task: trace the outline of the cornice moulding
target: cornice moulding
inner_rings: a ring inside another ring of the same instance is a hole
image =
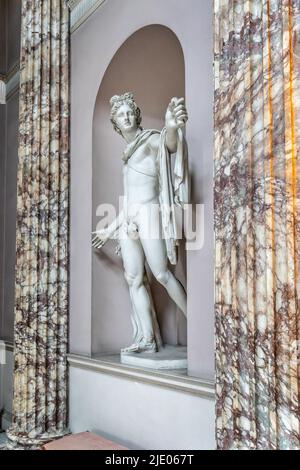
[[[82,1],[80,0],[67,0],[68,7],[69,7],[71,11]]]
[[[17,91],[18,91],[20,79],[20,72],[18,69],[13,76],[7,81],[6,86],[6,96],[7,100]]]
[[[71,34],[75,31],[91,16],[93,12],[105,2],[105,0],[71,0],[68,2],[71,12],[70,14],[71,18]]]
[[[19,72],[20,68],[20,63],[18,60],[10,69],[7,73],[6,76],[6,81],[7,83]]]
[[[17,92],[19,87],[20,73],[20,65],[18,61],[8,72],[6,75],[0,75],[0,79],[4,81],[6,85],[6,101],[7,101]]]
[[[71,34],[75,31],[95,12],[97,8],[101,6],[106,0],[68,0],[67,3],[70,9],[70,20]],[[0,74],[0,78],[6,83],[6,99],[10,98],[14,95],[17,90],[19,86],[20,74],[20,64],[16,63],[9,71],[6,75]]]

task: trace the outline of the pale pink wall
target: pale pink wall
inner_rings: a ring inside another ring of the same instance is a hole
[[[21,0],[0,0],[0,74],[4,74],[9,73],[14,66],[19,62],[20,48],[21,13]]]
[[[0,106],[0,201],[0,337],[13,341],[14,312],[14,285],[16,218],[16,197],[18,150],[18,125],[19,103],[18,91],[10,95],[5,106]],[[0,28],[3,24],[3,19],[5,18],[4,34],[0,34],[2,42],[0,46],[3,52],[1,61],[6,73],[10,72],[11,67],[19,61],[20,40],[21,0],[2,0],[0,7]]]
[[[3,293],[4,270],[2,269],[4,260],[4,231],[5,209],[5,122],[6,118],[5,113],[6,110],[4,105],[0,106],[0,339],[3,335],[3,325],[4,321],[3,312]]]
[[[187,132],[190,154],[190,166],[193,173],[193,202],[205,204],[204,246],[200,251],[188,253],[187,260],[188,292],[188,343],[189,371],[191,375],[206,377],[214,377],[214,321],[213,298],[214,285],[213,272],[213,58],[213,26],[212,22],[213,4],[212,0],[163,0],[107,0],[72,36],[72,71],[71,176],[71,278],[70,293],[71,307],[70,330],[70,346],[72,351],[90,355],[92,349],[91,338],[92,318],[92,268],[91,233],[93,226],[92,188],[93,172],[93,115],[99,87],[109,64],[119,47],[135,32],[141,28],[150,24],[161,24],[171,29],[178,38],[183,50],[185,61],[186,99],[190,117]]]
[[[0,0],[0,74],[5,74],[6,72],[6,5],[5,0]]]
[[[123,194],[122,175],[122,153],[125,145],[123,139],[114,131],[110,121],[110,113],[109,100],[111,96],[128,91],[132,91],[141,109],[143,118],[142,127],[160,129],[164,126],[164,116],[168,103],[173,96],[184,96],[184,61],[181,46],[173,32],[163,26],[151,25],[138,31],[125,42],[116,53],[105,74],[100,87],[96,102],[93,126],[93,228],[97,225],[96,208],[101,203],[111,203],[118,208],[118,197]],[[99,252],[93,252],[92,325],[92,349],[94,353],[116,351],[132,342],[132,331],[129,314],[131,310],[128,289],[124,279],[122,259],[114,254],[116,243],[111,241]],[[164,342],[168,344],[177,344],[178,340],[186,345],[186,322],[181,314],[177,314],[176,307],[169,299],[164,289],[156,283],[152,282],[152,290],[157,308],[158,316]],[[185,284],[185,269],[181,270],[181,280]],[[186,262],[184,257],[177,269]]]
[[[6,111],[6,107],[0,104],[0,339],[3,334],[2,329],[3,331],[3,285],[4,273],[2,268],[3,264],[4,251],[3,247],[4,239],[4,228],[5,206],[5,133]],[[5,11],[5,0],[0,0],[0,74],[5,74],[6,70],[6,46],[5,23],[6,16]]]
[[[17,190],[17,175],[18,153],[18,124],[19,102],[19,96],[16,92],[8,101],[6,107],[6,151],[5,174],[5,195],[4,242],[3,246],[4,250],[3,271],[3,325],[2,336],[7,339],[13,340],[14,315],[15,272],[15,254],[16,232],[16,212]]]
[[[20,42],[21,20],[21,0],[6,0],[8,12],[7,17],[7,48],[8,52],[7,59],[7,72],[18,63],[20,59]]]

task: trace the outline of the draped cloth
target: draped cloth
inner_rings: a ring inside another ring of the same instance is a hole
[[[142,130],[136,137],[132,142],[127,145],[123,153],[123,159],[124,163],[127,163],[128,161],[138,148],[146,143],[151,136],[155,134],[159,134],[159,131],[152,129],[148,129],[150,130]]]
[[[10,447],[36,447],[40,444],[65,434],[67,423],[67,365],[66,360],[68,333],[68,263],[69,149],[69,11],[65,0],[22,0],[21,56],[19,134],[19,154],[17,196],[17,227],[15,284],[14,371],[13,424],[8,433]]]
[[[215,0],[215,258],[216,350],[217,444],[219,449],[300,449],[300,360],[299,269],[300,215],[300,0]]]
[[[177,228],[175,207],[177,206],[182,209],[189,201],[189,186],[188,163],[188,149],[182,129],[178,129],[177,134],[177,150],[175,155],[175,159],[172,178],[172,170],[169,151],[166,142],[166,129],[164,128],[161,133],[158,156],[159,172],[159,183],[160,187],[159,192],[160,207],[161,211],[163,235],[165,240],[168,258],[171,264],[176,265],[178,258],[177,249],[180,237]]]

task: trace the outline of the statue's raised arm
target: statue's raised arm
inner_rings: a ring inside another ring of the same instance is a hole
[[[185,126],[188,119],[188,114],[186,109],[185,102],[184,98],[179,98],[173,97],[168,106],[165,117],[166,139],[166,144],[168,149],[170,153],[175,153],[177,149],[178,135],[178,129],[183,129]]]

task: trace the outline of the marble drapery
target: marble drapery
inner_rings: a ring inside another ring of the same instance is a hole
[[[13,413],[13,424],[8,433],[11,447],[16,446],[33,447],[64,434],[67,426],[67,372],[66,355],[67,351],[68,293],[68,244],[69,132],[69,11],[65,0],[22,0],[22,10],[19,139],[19,156],[17,198],[17,222],[15,300],[15,354]]]
[[[300,0],[215,0],[215,191],[216,295],[217,445],[221,449],[300,449],[299,369],[300,325],[299,306],[300,178]]]

